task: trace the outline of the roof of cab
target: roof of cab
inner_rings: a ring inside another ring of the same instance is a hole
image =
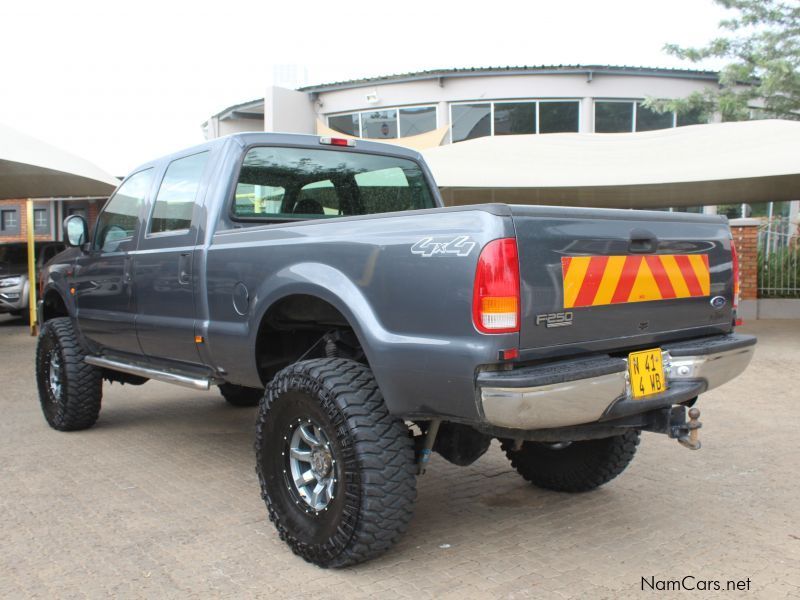
[[[369,141],[360,139],[355,139],[355,146],[334,146],[321,144],[320,140],[323,136],[304,134],[273,132],[245,132],[232,134],[211,140],[167,154],[141,164],[131,171],[126,178],[132,174],[160,163],[169,162],[179,157],[199,152],[225,144],[235,144],[241,148],[259,144],[297,146],[355,152],[362,151],[391,155],[419,160],[423,160],[421,154],[417,151],[394,144]]]

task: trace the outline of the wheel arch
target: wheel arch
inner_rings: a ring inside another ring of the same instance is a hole
[[[67,317],[72,316],[67,303],[60,292],[52,286],[45,289],[42,298],[42,321],[43,323],[59,317]]]
[[[369,302],[359,288],[344,273],[330,266],[317,263],[302,263],[283,270],[263,282],[256,294],[256,300],[253,310],[252,342],[251,347],[258,370],[258,354],[277,314],[292,312],[305,313],[312,323],[314,316],[323,317],[318,331],[328,326],[351,329],[370,366],[375,355],[377,343],[383,330]],[[301,315],[294,316],[302,319]]]

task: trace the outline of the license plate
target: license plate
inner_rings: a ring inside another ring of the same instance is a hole
[[[630,353],[628,357],[628,365],[632,395],[636,399],[663,392],[667,389],[662,360],[662,354],[659,348]]]

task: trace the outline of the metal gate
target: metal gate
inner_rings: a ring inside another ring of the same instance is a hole
[[[773,218],[759,228],[758,247],[758,297],[763,298],[800,298],[800,241],[798,237],[797,225],[787,218]]]

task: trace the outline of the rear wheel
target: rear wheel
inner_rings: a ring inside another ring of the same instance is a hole
[[[636,430],[630,430],[621,435],[600,439],[558,443],[524,442],[521,449],[515,451],[513,441],[502,441],[502,448],[512,465],[523,478],[541,488],[565,492],[583,492],[595,489],[618,476],[632,462],[641,434]]]
[[[49,425],[55,429],[65,431],[86,429],[94,425],[99,415],[102,396],[102,370],[84,362],[85,353],[76,335],[71,319],[65,317],[47,321],[43,326],[38,340],[36,354],[36,376],[39,395],[43,413]]]
[[[296,363],[278,373],[268,387],[259,408],[256,437],[257,472],[270,519],[293,552],[308,561],[323,567],[342,567],[365,561],[382,554],[398,540],[411,519],[416,490],[413,442],[403,421],[390,416],[370,370],[358,362],[342,359],[316,359]]]
[[[256,406],[263,395],[264,391],[260,389],[252,388],[226,383],[219,386],[220,392],[227,402],[233,406],[240,407],[245,407]]]

